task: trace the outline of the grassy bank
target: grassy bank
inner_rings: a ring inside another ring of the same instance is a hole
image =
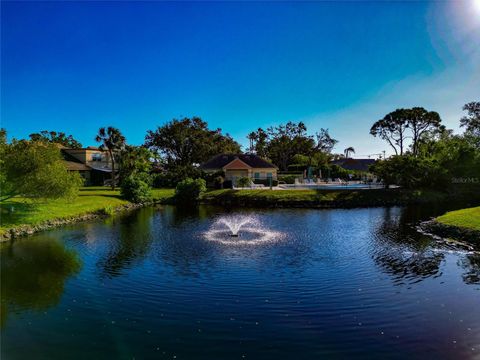
[[[286,191],[258,190],[219,190],[211,191],[205,194],[202,199],[203,203],[208,203],[226,205],[276,207],[357,207],[403,205],[418,203],[429,203],[447,201],[451,198],[461,200],[464,198],[474,201],[480,201],[480,195],[471,196],[469,192],[464,192],[455,194],[429,190],[380,189],[350,190],[322,190],[290,190]]]
[[[459,228],[480,231],[480,207],[473,207],[475,208],[470,208],[449,212],[437,218],[436,217],[436,221],[441,224],[448,226],[458,227]]]
[[[23,225],[37,225],[48,221],[76,217],[91,213],[100,212],[111,212],[116,208],[130,203],[120,197],[120,190],[113,191],[108,188],[102,187],[87,187],[81,189],[78,196],[74,199],[69,201],[63,199],[40,202],[18,197],[11,199],[0,204],[1,217],[0,218],[0,234],[12,228]],[[159,202],[168,201],[173,195],[174,189],[154,189],[152,193],[154,201]]]

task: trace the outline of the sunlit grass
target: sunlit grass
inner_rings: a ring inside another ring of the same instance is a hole
[[[111,209],[123,205],[128,204],[128,202],[120,197],[120,190],[113,191],[109,188],[103,187],[87,187],[81,189],[78,196],[70,201],[64,199],[44,201],[33,201],[29,199],[19,197],[11,199],[0,204],[1,215],[0,220],[0,232],[13,227],[21,225],[36,225],[50,220],[70,218],[107,209]],[[172,197],[174,193],[174,189],[153,189],[152,194],[155,201],[160,201]]]
[[[473,207],[475,208],[470,208],[449,212],[437,218],[436,220],[441,223],[446,225],[475,230],[480,231],[480,207]]]

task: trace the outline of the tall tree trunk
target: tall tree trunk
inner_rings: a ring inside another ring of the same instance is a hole
[[[115,189],[115,163],[112,150],[110,152],[112,167],[111,179],[112,183],[111,185],[113,192]]]

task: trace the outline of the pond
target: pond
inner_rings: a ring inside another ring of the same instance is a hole
[[[292,209],[252,210],[240,209],[232,211],[205,206],[187,211],[167,206],[147,208],[105,221],[84,223],[42,233],[1,246],[2,359],[146,359],[150,358],[219,359],[407,358],[433,358],[470,359],[480,358],[480,254],[466,247],[443,243],[416,232],[413,225],[442,209],[410,208],[378,208],[339,210],[306,210]],[[238,220],[239,237],[231,237],[227,225]]]

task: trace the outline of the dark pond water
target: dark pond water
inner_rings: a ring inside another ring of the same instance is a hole
[[[1,306],[2,316],[1,359],[233,359],[402,358],[419,359],[432,358],[469,359],[480,358],[480,255],[462,247],[441,243],[416,232],[412,225],[442,209],[379,208],[344,210],[243,210],[226,213],[223,209],[204,207],[187,212],[171,207],[146,209],[102,222],[81,224],[40,234],[1,246]],[[251,216],[256,220],[244,226],[239,238],[227,237],[221,220],[226,214],[228,222]]]

